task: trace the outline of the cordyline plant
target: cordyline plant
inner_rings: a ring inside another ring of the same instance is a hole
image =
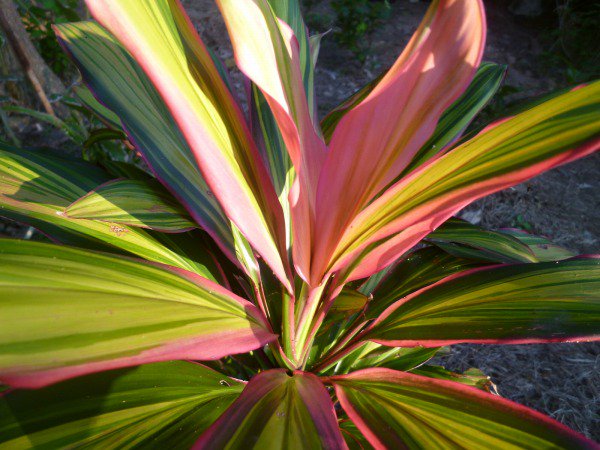
[[[177,0],[86,0],[95,21],[57,25],[59,40],[78,66],[90,91],[81,90],[81,99],[112,128],[123,129],[152,172],[122,163],[105,163],[103,168],[54,156],[47,151],[1,147],[0,196],[3,216],[32,225],[63,245],[5,239],[0,242],[0,381],[5,385],[0,404],[0,438],[3,448],[128,447],[195,448],[595,448],[595,444],[551,419],[490,392],[490,381],[475,369],[460,375],[427,363],[443,346],[459,343],[513,344],[597,340],[600,327],[600,265],[598,257],[574,255],[544,239],[514,230],[488,231],[451,217],[461,209],[481,197],[593,152],[600,146],[600,81],[561,92],[467,137],[460,135],[499,86],[505,68],[481,62],[486,30],[483,6],[479,0],[434,0],[410,42],[391,69],[318,122],[312,81],[320,38],[308,37],[295,0],[216,0],[229,30],[238,67],[247,78],[248,114],[237,104],[224,69],[204,46]]]

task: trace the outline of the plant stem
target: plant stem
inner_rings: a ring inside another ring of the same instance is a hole
[[[309,335],[313,321],[326,289],[329,283],[324,282],[318,287],[309,289],[307,299],[298,319],[295,334],[295,353],[297,356],[306,354],[306,349],[307,339]]]
[[[296,361],[295,348],[294,303],[294,299],[288,294],[286,290],[283,290],[282,295],[282,336],[283,352],[291,362]]]

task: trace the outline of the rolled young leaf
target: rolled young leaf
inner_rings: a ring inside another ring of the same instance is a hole
[[[392,346],[417,346],[432,347],[457,343],[525,343],[595,341],[600,339],[600,257],[581,257],[558,262],[519,264],[476,269],[451,276],[404,298],[392,305],[371,325],[363,338]]]
[[[197,227],[185,210],[163,187],[160,183],[153,180],[145,182],[137,180],[130,180],[120,179],[104,183],[77,200],[66,208],[65,213],[69,218],[79,218],[97,220],[166,232],[178,232],[187,231]]]
[[[375,448],[404,448],[409,449],[438,448],[442,449],[479,448],[505,450],[553,448],[576,449],[593,449],[597,447],[593,442],[553,420],[533,410],[470,386],[387,369],[366,369],[348,375],[331,378],[338,398],[343,408],[353,422]]]
[[[152,362],[180,359],[210,360],[255,349],[274,339],[261,313],[253,305],[218,285],[195,274],[171,267],[146,264],[129,259],[54,245],[3,239],[0,243],[0,382],[16,387],[38,387],[83,374]]]
[[[274,449],[280,448],[291,449],[344,449],[346,446],[339,430],[333,405],[325,387],[315,375],[298,371],[289,376],[284,369],[275,369],[263,372],[252,378],[240,396],[222,416],[206,431],[195,445],[193,449],[246,449],[250,447]]]
[[[291,291],[287,253],[285,249],[285,231],[282,211],[274,189],[241,111],[219,74],[210,56],[178,0],[146,0],[133,2],[117,1],[87,0],[86,3],[93,17],[118,39],[142,68],[164,101],[188,144],[205,181],[227,215],[277,275],[281,282]]]
[[[469,85],[481,60],[485,39],[486,28],[482,1],[477,0],[436,0],[431,5],[423,21],[394,65],[365,99],[345,115],[336,128],[330,143],[330,149],[319,180],[315,229],[319,229],[319,239],[315,244],[311,281],[318,284],[327,271],[323,264],[339,238],[356,215],[377,194],[404,170],[416,153],[432,134],[441,115]]]
[[[199,435],[215,421],[219,416],[241,393],[243,384],[199,364],[187,362],[176,361],[148,364],[133,368],[121,369],[80,377],[37,390],[17,390],[0,396],[0,447],[13,448],[69,448],[89,446],[109,448],[140,447],[160,447],[174,449],[189,449]]]
[[[109,180],[108,175],[97,167],[83,161],[53,156],[46,151],[36,151],[20,149],[0,145],[0,216],[31,225],[48,235],[57,242],[87,248],[120,253],[126,252],[151,261],[170,265],[194,272],[213,280],[221,280],[220,271],[197,233],[193,236],[188,234],[171,235],[156,233],[122,225],[82,219],[71,219],[63,213],[69,205],[99,185]]]
[[[590,154],[599,149],[600,117],[600,81],[569,92],[488,128],[473,138],[397,182],[359,214],[340,239],[327,267],[333,271],[347,265],[357,266],[347,279],[367,276],[380,270],[419,241],[455,213],[476,199],[524,181],[544,171]]]

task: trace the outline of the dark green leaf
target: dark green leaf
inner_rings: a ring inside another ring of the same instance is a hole
[[[203,431],[211,425],[242,391],[243,384],[198,364],[187,362],[165,362],[89,375],[66,381],[38,390],[24,390],[14,391],[0,397],[0,448],[27,448],[46,449],[92,447],[99,448],[128,448],[133,447],[181,449],[188,449]]]

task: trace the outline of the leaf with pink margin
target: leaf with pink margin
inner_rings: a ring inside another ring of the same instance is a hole
[[[566,93],[513,117],[498,122],[473,138],[440,157],[430,161],[392,186],[357,216],[340,239],[334,252],[325,265],[327,271],[336,271],[346,267],[348,280],[367,276],[380,270],[392,262],[458,211],[477,199],[527,180],[547,170],[591,154],[600,148],[600,108],[600,81],[582,88]]]
[[[197,442],[193,449],[230,449],[265,448],[305,449],[306,448],[343,449],[347,448],[337,424],[336,414],[330,397],[325,387],[316,375],[297,371],[290,375],[283,369],[274,369],[260,373],[251,379],[240,396],[231,406],[201,437]]]
[[[350,418],[375,449],[394,448],[414,449],[431,448],[454,448],[523,449],[535,450],[543,448],[598,449],[596,444],[556,421],[538,412],[503,398],[463,384],[445,380],[439,380],[404,372],[377,368],[363,370],[346,375],[329,378],[333,384],[339,401]]]
[[[336,127],[329,145],[330,151],[321,173],[317,193],[316,227],[321,238],[316,242],[311,271],[311,282],[318,284],[325,272],[324,264],[328,254],[334,249],[339,236],[367,203],[399,175],[433,133],[442,114],[462,93],[469,85],[480,63],[485,41],[486,27],[483,6],[480,0],[439,0],[432,3],[423,21],[404,51],[392,67],[364,100],[345,115]]]
[[[164,103],[148,78],[121,44],[101,26],[91,21],[55,25],[54,29],[59,42],[68,53],[79,69],[85,82],[102,104],[87,90],[79,88],[78,93],[85,105],[113,127],[123,128],[157,178],[188,210],[196,222],[202,226],[218,244],[225,254],[235,261],[234,246],[230,222],[202,177],[189,147]],[[119,117],[112,116],[112,111],[119,111]]]
[[[70,204],[65,211],[66,216],[72,218],[89,219],[131,226],[151,229],[164,232],[182,232],[191,230],[198,227],[184,209],[159,182],[151,179],[146,181],[122,179],[116,179],[102,184]]]
[[[18,149],[0,144],[0,216],[33,226],[57,243],[120,254],[126,253],[146,260],[189,270],[214,281],[218,280],[226,284],[220,265],[212,256],[217,250],[206,243],[207,237],[199,230],[187,233],[169,234],[116,224],[84,219],[70,219],[63,213],[68,206],[94,188],[110,179],[100,168],[84,161],[55,156],[44,150]]]
[[[144,263],[131,259],[54,245],[5,239],[0,241],[0,381],[13,387],[35,388],[84,374],[154,362],[183,359],[200,360],[215,360],[231,354],[242,353],[261,347],[275,338],[262,314],[255,306],[222,287],[191,272],[163,265]]]
[[[93,17],[111,33],[129,52],[150,79],[166,104],[191,149],[203,177],[225,212],[253,247],[265,260],[288,290],[292,289],[290,284],[283,215],[274,189],[241,111],[222,79],[209,54],[178,0],[139,1],[133,2],[117,1],[85,0]]]
[[[291,28],[275,16],[267,0],[217,0],[231,38],[237,64],[241,71],[256,84],[265,96],[278,125],[296,172],[296,178],[289,197],[291,207],[294,263],[299,274],[306,279],[308,275],[310,262],[310,250],[315,231],[313,225],[317,182],[326,153],[326,148],[313,123],[302,78],[299,44]]]
[[[52,449],[63,448],[143,448],[189,449],[197,439],[241,393],[244,384],[200,364],[184,361],[171,361],[143,365],[87,375],[35,390],[13,390],[0,397],[0,447],[13,449],[22,448]]]
[[[529,263],[478,268],[457,273],[398,300],[382,313],[364,334],[362,338],[390,346],[411,347],[415,346],[434,347],[459,343],[515,344],[530,343],[595,341],[600,340],[600,257],[580,257],[558,262]]]
[[[400,299],[440,280],[454,274],[485,265],[485,263],[474,261],[453,256],[435,247],[426,247],[411,252],[401,258],[389,268],[386,274],[371,293],[372,299],[365,314],[367,318],[374,319],[380,315],[391,305]]]

